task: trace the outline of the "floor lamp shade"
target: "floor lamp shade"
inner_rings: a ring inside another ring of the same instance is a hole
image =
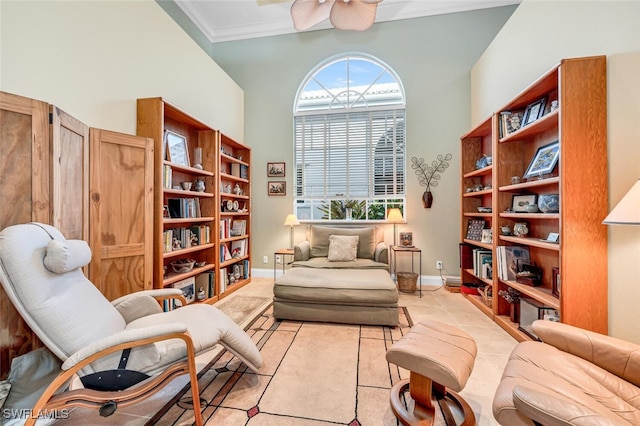
[[[631,188],[604,220],[603,223],[607,225],[619,224],[626,225],[640,225],[640,178]]]
[[[289,226],[290,237],[289,248],[293,248],[294,247],[293,238],[293,226],[298,225],[300,224],[295,214],[289,214],[286,218],[284,224],[285,226]]]

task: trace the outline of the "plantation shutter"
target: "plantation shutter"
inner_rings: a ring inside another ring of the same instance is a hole
[[[339,197],[350,199],[370,199],[391,196],[404,197],[404,166],[405,162],[404,145],[404,108],[393,110],[371,110],[355,112],[336,112],[298,115],[294,119],[296,177],[294,181],[296,200],[325,199]]]

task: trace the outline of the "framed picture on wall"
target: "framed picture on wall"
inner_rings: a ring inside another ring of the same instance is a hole
[[[286,194],[286,182],[284,181],[270,181],[272,182],[268,182],[268,195],[271,196],[285,196]]]
[[[267,176],[270,177],[285,177],[286,173],[286,164],[283,162],[268,162],[267,165]]]

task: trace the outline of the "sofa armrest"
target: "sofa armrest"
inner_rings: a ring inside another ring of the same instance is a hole
[[[582,358],[637,386],[640,386],[640,345],[609,336],[586,330],[566,324],[543,320],[536,320],[532,326],[534,331],[544,343],[551,345],[562,351]]]
[[[381,242],[376,245],[374,256],[374,261],[379,262],[387,264],[389,263],[388,258],[388,247],[385,242]]]
[[[310,241],[304,241],[294,246],[294,261],[306,261],[310,259]]]

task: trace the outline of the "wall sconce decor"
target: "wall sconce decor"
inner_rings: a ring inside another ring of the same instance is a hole
[[[429,165],[425,162],[423,158],[419,159],[415,157],[411,157],[412,167],[418,177],[420,185],[426,187],[426,189],[422,196],[423,208],[429,208],[432,206],[433,198],[431,191],[431,187],[436,187],[440,178],[440,173],[443,173],[449,166],[449,162],[452,158],[452,154],[448,154],[444,155],[438,154],[437,161],[435,160]]]

